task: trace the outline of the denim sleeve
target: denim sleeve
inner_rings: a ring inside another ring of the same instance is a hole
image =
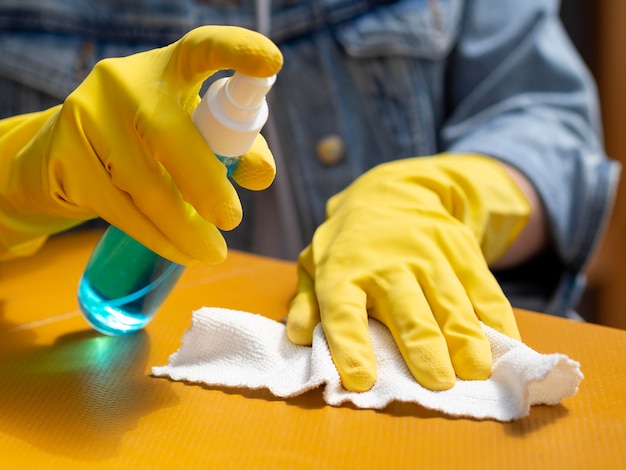
[[[548,217],[553,247],[565,269],[575,276],[583,269],[599,239],[607,222],[617,184],[619,166],[604,155],[598,105],[594,82],[570,42],[559,20],[558,12],[559,2],[555,0],[469,0],[466,5],[457,45],[450,59],[448,94],[452,111],[440,134],[442,147],[452,152],[474,152],[492,156],[520,170],[536,188]]]

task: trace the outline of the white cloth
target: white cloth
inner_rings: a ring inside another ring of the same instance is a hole
[[[576,393],[583,376],[578,363],[561,354],[540,354],[520,342],[507,337],[486,326],[482,326],[491,343],[494,362],[492,377],[483,381],[458,381],[451,390],[434,392],[420,386],[409,372],[391,335],[385,326],[375,320],[370,320],[370,332],[377,360],[378,378],[372,389],[360,393],[344,390],[331,356],[320,324],[315,328],[312,347],[293,345],[287,337],[285,325],[262,316],[240,311],[205,307],[193,313],[192,325],[184,334],[181,348],[170,356],[168,365],[152,368],[152,375],[214,386],[235,387],[255,389],[266,388],[275,396],[285,398],[295,396],[325,384],[323,395],[325,402],[336,407],[347,401],[360,408],[382,409],[393,401],[410,402],[453,416],[508,421],[528,416],[531,406],[540,404],[553,405]]]

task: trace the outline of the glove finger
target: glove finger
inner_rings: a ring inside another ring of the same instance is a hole
[[[56,202],[61,208],[59,215],[75,214],[76,218],[85,215],[95,214],[112,224],[152,250],[164,257],[180,264],[190,264],[196,260],[177,248],[145,214],[140,211],[133,200],[134,196],[152,188],[141,183],[142,170],[133,170],[133,166],[144,158],[145,150],[139,142],[130,140],[120,153],[110,146],[100,146],[95,148],[86,146],[80,150],[81,158],[71,158],[71,171],[73,175],[80,175],[80,178],[66,178],[60,181],[55,178],[51,180],[51,191],[62,196],[57,196]],[[136,180],[131,191],[125,191],[113,184],[111,171],[116,172],[126,167],[128,164],[128,174]],[[75,131],[72,122],[68,125],[67,121],[59,120],[56,130],[59,142],[70,142],[75,140],[69,138]],[[58,159],[68,155],[75,155],[77,151],[69,151],[59,143],[55,150],[60,154],[53,153],[49,164],[50,168],[56,167]],[[119,155],[124,157],[128,160],[119,159]]]
[[[314,280],[300,262],[298,268],[298,281],[297,294],[291,303],[287,320],[287,334],[289,339],[294,343],[300,345],[312,345],[313,330],[320,321],[320,313],[315,292]],[[300,258],[310,257],[310,245],[303,252]]]
[[[446,341],[422,290],[411,274],[397,272],[383,283],[377,282],[370,296],[375,299],[374,308],[370,309],[370,315],[384,323],[390,331],[413,377],[423,386],[431,390],[444,390],[452,388],[456,381],[455,370],[451,361]]]
[[[169,69],[191,86],[217,70],[233,69],[248,75],[260,77],[267,77],[277,74],[281,67],[283,60],[281,52],[273,42],[259,33],[244,28],[232,26],[201,26],[189,32],[173,45],[174,49],[173,57],[168,63]]]
[[[80,187],[73,188],[71,184],[65,189],[73,202],[83,208],[88,209],[141,243],[153,251],[166,258],[183,265],[190,264],[195,261],[172,244],[164,234],[137,207],[128,193],[118,188],[112,184],[110,175],[103,166],[88,168],[80,173],[89,181],[89,190],[82,192]],[[79,166],[79,160],[75,163]]]
[[[369,332],[368,316],[366,308],[366,295],[362,289],[351,283],[332,281],[319,288],[319,275],[317,279],[318,293],[323,291],[323,296],[318,294],[318,299],[321,319],[331,355],[339,373],[344,387],[349,390],[359,392],[369,390],[375,383],[377,376],[376,360]]]
[[[462,379],[469,380],[485,380],[491,375],[492,360],[490,343],[484,333],[463,285],[459,280],[456,272],[445,259],[435,264],[439,269],[418,272],[417,277],[436,320],[446,340],[451,360],[457,376]],[[466,265],[465,269],[474,269]],[[430,275],[423,275],[426,271]]]
[[[459,273],[459,278],[465,289],[477,316],[483,323],[512,338],[520,340],[521,338],[511,304],[504,294],[499,284],[491,272],[482,254],[478,253],[473,260],[468,255],[467,262],[473,265],[473,270],[464,270]]]
[[[226,245],[222,235],[216,227],[202,218],[183,198],[179,190],[163,167],[142,153],[146,152],[138,145],[132,159],[128,159],[118,166],[112,162],[108,164],[112,183],[117,187],[131,195],[134,205],[170,242],[189,258],[209,264],[221,263],[226,257]],[[130,151],[127,145],[124,150]]]
[[[240,186],[250,190],[260,191],[270,186],[274,179],[276,172],[276,165],[272,154],[263,136],[259,134],[248,152],[242,156],[231,176]]]
[[[155,161],[161,162],[176,184],[184,199],[193,206],[204,219],[224,230],[232,230],[242,221],[242,207],[235,189],[226,176],[226,169],[209,148],[185,111],[172,100],[164,99],[158,106],[160,116],[156,119],[147,112],[137,119],[136,126],[144,144]]]

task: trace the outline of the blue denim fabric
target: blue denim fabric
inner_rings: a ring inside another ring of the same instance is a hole
[[[290,0],[273,0],[271,37],[280,45],[286,61],[271,95],[271,115],[279,132],[281,146],[302,231],[307,239],[324,219],[326,200],[373,166],[389,160],[448,151],[482,153],[500,159],[521,170],[535,186],[543,202],[550,224],[553,252],[516,270],[496,274],[515,305],[562,315],[575,306],[584,284],[583,270],[605,226],[616,187],[619,167],[604,156],[596,94],[593,83],[558,21],[558,0]],[[130,53],[167,44],[199,24],[234,24],[254,29],[258,21],[255,0],[143,0],[139,1],[113,0],[3,0],[0,6],[0,117],[50,106],[70,93],[99,58]],[[315,151],[319,141],[329,135],[339,135],[346,144],[346,157],[331,166],[322,162]],[[232,235],[231,246],[249,248],[251,225],[245,221]],[[243,194],[246,211],[251,210],[252,198]]]

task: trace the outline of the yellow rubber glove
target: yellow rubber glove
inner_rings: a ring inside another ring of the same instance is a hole
[[[197,260],[207,263],[220,263],[226,256],[225,242],[217,227],[229,231],[241,222],[242,210],[238,195],[226,175],[226,169],[212,153],[191,120],[191,114],[200,100],[198,94],[203,81],[218,70],[233,69],[252,76],[267,77],[276,74],[282,66],[282,56],[278,48],[267,38],[253,31],[230,26],[204,26],[194,30],[169,46],[121,58],[106,59],[98,63],[79,87],[59,106],[42,112],[19,116],[0,121],[0,256],[8,257],[30,253],[42,244],[48,234],[64,230],[85,220],[99,216],[116,226],[152,250],[178,263],[187,264]],[[275,163],[265,140],[259,136],[232,176],[243,187],[259,191],[270,185],[275,175]]]
[[[311,244],[300,254],[298,292],[292,303],[287,323],[288,337],[296,344],[311,344],[313,327],[321,320],[334,362],[346,388],[355,391],[366,391],[376,382],[377,370],[368,328],[368,315],[379,320],[389,328],[411,373],[420,384],[432,390],[450,389],[457,378],[475,380],[489,378],[492,366],[490,346],[478,320],[514,338],[520,338],[512,308],[487,265],[502,255],[524,227],[530,214],[530,206],[525,197],[500,164],[490,158],[473,155],[444,155],[408,159],[380,165],[363,175],[344,191],[331,198],[327,206],[327,220],[317,229]]]

